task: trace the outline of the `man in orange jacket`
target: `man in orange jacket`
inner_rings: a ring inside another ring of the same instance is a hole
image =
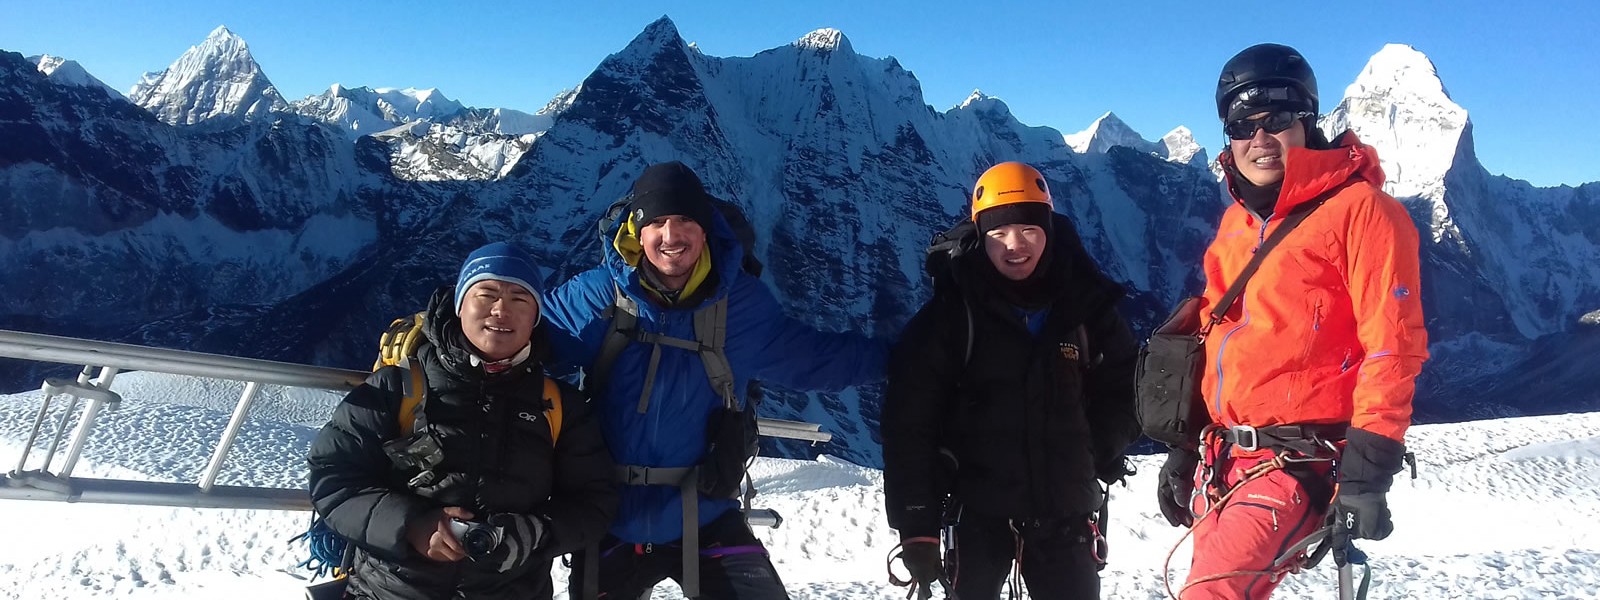
[[[1273,563],[1329,520],[1335,521],[1334,539],[1384,539],[1393,529],[1385,496],[1402,462],[1416,376],[1428,354],[1419,293],[1419,238],[1404,207],[1381,189],[1384,179],[1375,151],[1347,131],[1330,143],[1316,127],[1318,100],[1314,74],[1301,54],[1285,45],[1263,44],[1244,49],[1224,66],[1216,92],[1217,109],[1231,144],[1219,159],[1232,200],[1204,257],[1204,312],[1216,307],[1263,243],[1286,219],[1311,210],[1265,257],[1239,297],[1207,332],[1201,391],[1213,424],[1202,437],[1200,451],[1172,449],[1157,488],[1162,511],[1171,523],[1194,527],[1194,559],[1182,598],[1265,598],[1286,570]]]

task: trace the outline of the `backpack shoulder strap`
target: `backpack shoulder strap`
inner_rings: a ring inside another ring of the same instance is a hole
[[[399,422],[400,438],[408,437],[426,425],[422,409],[425,402],[427,387],[424,371],[420,364],[400,367],[405,373],[402,377],[402,397],[400,409],[397,415]],[[422,424],[418,425],[419,420]]]
[[[1081,322],[1074,330],[1074,339],[1079,348],[1080,356],[1080,367],[1085,370],[1091,369],[1099,363],[1098,359],[1092,350],[1086,324]]]
[[[551,435],[552,447],[558,442],[563,422],[563,415],[562,394],[559,386],[553,378],[545,377],[543,391],[543,397],[547,405],[545,412]]]
[[[612,282],[614,293],[612,302],[601,314],[609,323],[592,370],[585,375],[585,388],[591,396],[597,396],[609,380],[611,370],[618,356],[636,337],[639,307],[635,301],[622,292],[615,282]]]
[[[734,386],[734,376],[725,352],[727,329],[727,297],[725,295],[713,304],[694,313],[694,326],[696,338],[700,345],[699,352],[708,378],[712,387],[723,399],[725,409],[737,410]]]
[[[961,296],[965,317],[966,327],[966,338],[965,349],[962,366],[963,366],[963,373],[970,362],[973,352],[975,341],[975,319],[970,301],[964,293]]]

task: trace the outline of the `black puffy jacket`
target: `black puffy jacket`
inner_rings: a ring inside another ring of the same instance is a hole
[[[939,279],[934,297],[912,318],[892,354],[883,417],[886,507],[890,523],[903,537],[936,535],[940,525],[942,504],[947,493],[976,515],[1013,519],[1058,518],[1086,515],[1098,508],[1103,497],[1098,480],[1120,479],[1125,449],[1139,433],[1133,397],[1133,375],[1138,349],[1128,325],[1115,308],[1124,291],[1098,271],[1066,217],[1056,215],[1048,251],[1052,253],[1048,313],[1039,336],[1029,333],[1021,310],[1002,297],[982,270],[992,268],[974,232],[958,255],[930,255],[930,269]]]
[[[399,410],[403,369],[385,366],[347,396],[315,440],[310,450],[310,489],[314,507],[332,529],[357,546],[350,589],[362,598],[550,598],[553,592],[550,579],[551,560],[601,538],[613,517],[618,497],[611,461],[587,398],[571,386],[561,385],[563,421],[556,445],[544,414],[544,373],[538,355],[505,372],[490,375],[469,362],[468,346],[452,307],[453,287],[436,291],[429,307],[427,338],[411,368],[424,368],[428,390],[423,409],[426,422],[439,441],[444,459],[434,470],[440,478],[423,488],[407,486],[417,471],[397,468],[383,451],[384,443],[400,437]],[[481,519],[495,513],[537,514],[546,518],[550,528],[534,559],[519,569],[500,574],[493,565],[466,560],[450,563],[433,561],[415,552],[406,537],[408,522],[445,505],[465,507]],[[535,347],[542,346],[543,327],[534,329]]]

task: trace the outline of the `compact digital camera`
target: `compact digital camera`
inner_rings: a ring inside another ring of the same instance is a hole
[[[475,560],[485,558],[498,549],[504,539],[504,528],[485,523],[465,521],[452,518],[449,526],[451,531],[462,544],[467,553],[468,557]]]

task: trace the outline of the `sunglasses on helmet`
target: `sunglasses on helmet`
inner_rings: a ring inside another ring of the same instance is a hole
[[[1271,135],[1282,132],[1293,126],[1294,122],[1301,118],[1312,116],[1310,112],[1282,111],[1271,111],[1264,118],[1254,119],[1245,118],[1229,121],[1224,124],[1224,130],[1228,137],[1235,140],[1245,140],[1252,139],[1258,130],[1264,130]]]

